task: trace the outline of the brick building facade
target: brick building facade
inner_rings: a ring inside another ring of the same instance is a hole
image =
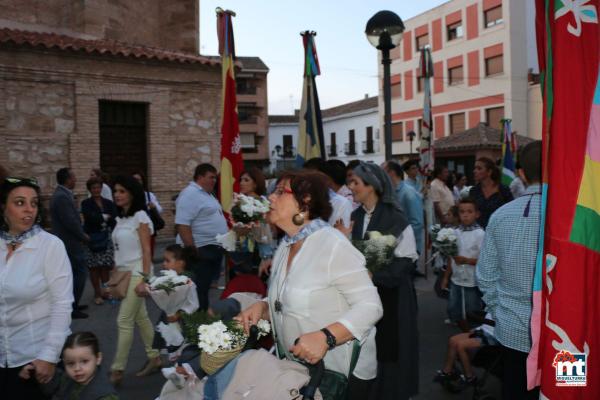
[[[55,170],[65,166],[71,167],[79,179],[76,190],[81,201],[91,168],[100,167],[111,174],[132,172],[139,169],[148,173],[150,187],[163,206],[167,223],[173,222],[171,197],[186,185],[198,163],[210,162],[218,166],[220,150],[221,67],[219,58],[198,56],[198,2],[191,0],[160,1],[142,0],[132,7],[130,2],[118,0],[64,1],[32,1],[0,0],[3,11],[0,22],[0,161],[13,175],[34,176],[40,181],[45,196],[51,194],[55,184]],[[165,229],[163,234],[170,234],[173,230]]]

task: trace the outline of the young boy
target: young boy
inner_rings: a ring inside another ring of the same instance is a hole
[[[449,260],[444,282],[442,283],[442,287],[446,286],[449,277],[450,282],[449,289],[448,312],[450,320],[458,325],[463,332],[469,332],[470,327],[467,321],[467,313],[481,311],[483,306],[475,279],[475,268],[485,233],[483,229],[476,223],[479,213],[475,201],[471,198],[463,198],[458,203],[460,226],[455,230],[457,238],[458,250],[458,255]]]

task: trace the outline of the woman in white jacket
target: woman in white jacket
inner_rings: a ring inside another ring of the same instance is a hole
[[[265,301],[257,303],[242,312],[238,318],[244,323],[245,328],[263,318],[272,322],[279,355],[291,359],[298,359],[314,364],[324,359],[326,369],[349,375],[355,338],[362,346],[358,362],[349,380],[348,392],[351,399],[366,399],[377,372],[374,326],[382,315],[381,301],[365,267],[365,259],[344,235],[326,223],[331,212],[326,180],[321,174],[312,172],[286,173],[280,180],[274,193],[270,196],[271,210],[268,216],[270,222],[276,225],[287,234],[274,255],[272,273],[268,295]]]

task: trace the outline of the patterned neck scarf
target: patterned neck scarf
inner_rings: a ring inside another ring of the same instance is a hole
[[[295,235],[290,238],[287,234],[282,240],[282,244],[289,246],[306,238],[315,232],[330,225],[321,219],[315,219],[305,226]]]
[[[35,223],[31,228],[17,235],[13,235],[6,231],[0,230],[0,239],[6,242],[6,244],[14,248],[18,245],[22,244],[26,240],[34,236],[42,230],[40,226]]]

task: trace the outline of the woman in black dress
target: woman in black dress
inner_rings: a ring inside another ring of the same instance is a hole
[[[102,197],[102,181],[95,178],[90,178],[86,183],[87,189],[91,193],[91,197],[82,201],[81,206],[81,210],[84,220],[84,230],[89,236],[87,263],[90,270],[90,277],[94,290],[95,304],[99,305],[103,304],[105,296],[100,286],[109,280],[109,272],[114,264],[114,252],[111,237],[111,231],[115,224],[115,219],[117,215],[117,211],[113,202]]]
[[[352,179],[349,187],[353,192],[355,200],[362,204],[352,214],[353,225],[352,232],[352,240],[364,240],[367,231],[377,231],[385,235],[391,234],[397,238],[397,246],[394,252],[395,257],[390,265],[376,271],[372,275],[373,282],[377,288],[384,308],[384,315],[377,325],[376,337],[378,370],[375,392],[375,399],[407,399],[418,393],[418,344],[417,321],[417,302],[412,276],[415,269],[415,262],[418,258],[413,230],[397,203],[391,181],[383,169],[376,165],[362,162],[354,169]]]
[[[492,160],[486,157],[482,157],[476,160],[474,171],[474,177],[476,185],[471,188],[469,195],[476,201],[480,216],[476,222],[485,229],[491,216],[494,211],[503,205],[513,200],[513,197],[510,188],[500,183],[501,174],[499,169]]]

